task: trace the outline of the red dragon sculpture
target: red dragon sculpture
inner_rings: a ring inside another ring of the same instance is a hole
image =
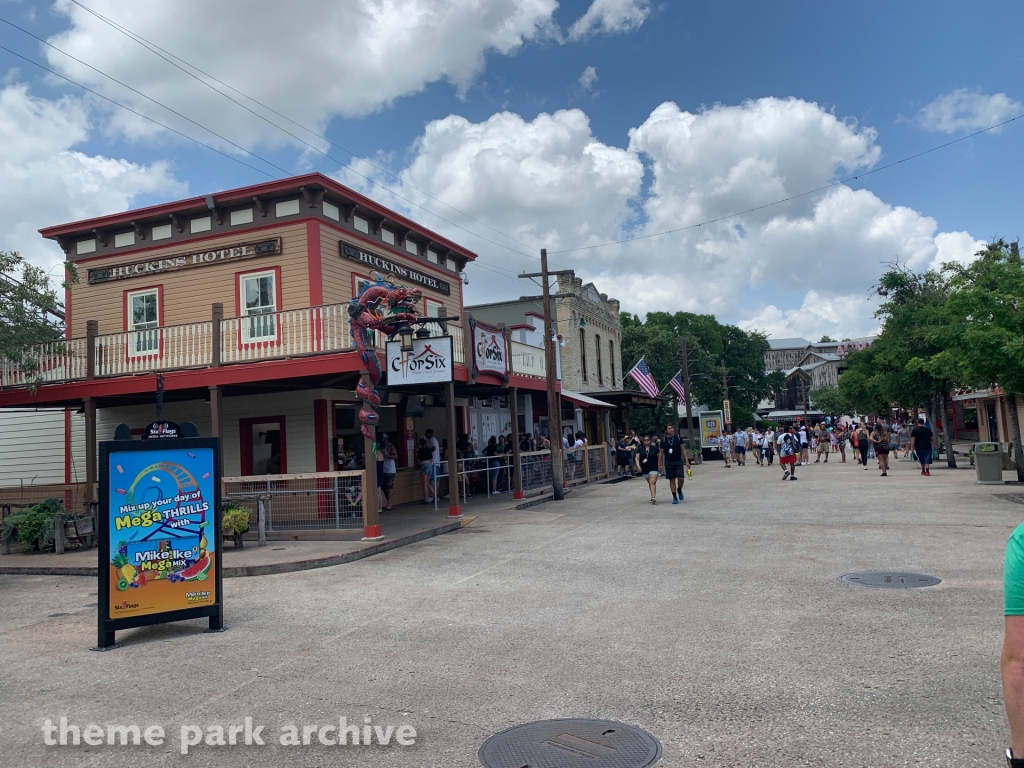
[[[376,437],[370,428],[376,426],[380,418],[376,410],[380,403],[380,398],[375,388],[382,378],[380,363],[369,335],[369,331],[378,331],[390,336],[394,334],[400,324],[420,321],[413,310],[422,297],[420,291],[391,283],[378,273],[374,273],[377,282],[366,284],[358,295],[350,301],[348,309],[351,321],[351,333],[373,386],[369,386],[361,378],[355,392],[363,403],[359,415],[362,435],[373,441]]]

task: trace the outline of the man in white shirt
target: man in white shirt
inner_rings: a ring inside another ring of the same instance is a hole
[[[772,465],[774,460],[775,446],[776,437],[775,433],[770,426],[765,432],[762,443],[763,452],[764,456],[767,460],[768,465]]]
[[[432,463],[434,467],[435,480],[438,473],[441,462],[440,449],[440,445],[434,434],[433,429],[427,429],[424,434],[427,442],[427,446],[432,450]]]
[[[755,428],[751,435],[752,445],[752,449],[754,452],[756,461],[759,466],[763,466],[763,456],[762,447],[764,438],[758,429]]]
[[[806,425],[802,424],[799,431],[799,437],[801,453],[800,461],[802,465],[807,465],[809,460],[809,445]]]

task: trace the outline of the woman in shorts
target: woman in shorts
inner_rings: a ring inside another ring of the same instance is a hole
[[[642,443],[635,456],[636,466],[638,473],[646,478],[648,482],[652,504],[656,504],[656,485],[660,472],[659,462],[661,453],[657,446],[653,445],[650,436],[645,436]]]

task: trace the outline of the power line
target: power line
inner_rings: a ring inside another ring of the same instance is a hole
[[[529,249],[531,246],[451,205],[382,168],[331,140],[217,78],[173,53],[161,47],[76,0],[72,0],[73,3],[131,39],[198,82],[307,147],[340,165],[345,165],[342,161],[281,126],[220,90],[168,57],[173,58],[199,73],[320,139],[350,155],[353,159],[360,160],[376,170],[393,178],[401,184],[420,193],[478,224]],[[442,217],[419,204],[403,196],[372,178],[360,173],[349,166],[348,170],[361,178],[406,202],[476,237],[529,258],[537,258],[506,245],[483,237]]]
[[[624,244],[697,228],[741,216],[836,187],[858,179],[896,166],[934,152],[998,128],[1023,118],[1024,113],[964,136],[879,167],[834,182],[827,185],[742,211],[674,229],[593,245],[555,251],[550,253],[568,253],[605,247],[613,245]]]
[[[18,30],[32,38],[103,76],[181,118],[227,143],[246,154],[250,154],[286,175],[290,175],[287,170],[253,153],[222,135],[217,133],[174,109],[155,100],[138,90],[115,78],[55,46],[42,38],[0,16],[0,21]]]
[[[218,149],[146,115],[71,79],[64,75],[4,46],[0,45],[0,49],[9,53],[92,94],[178,135],[203,147],[271,178],[276,178],[273,174],[249,164],[238,158]]]

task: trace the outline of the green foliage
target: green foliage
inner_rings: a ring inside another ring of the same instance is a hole
[[[53,547],[55,518],[58,514],[63,515],[65,511],[62,503],[55,498],[50,498],[31,507],[24,508],[13,513],[5,520],[4,539],[13,540],[34,551],[47,550]]]
[[[1024,316],[1018,307],[1024,300],[1024,273],[1019,256],[1001,239],[988,245],[971,264],[965,266],[955,263],[943,265],[950,273],[947,311],[953,319],[949,327],[934,335],[935,341],[943,346],[943,351],[929,360],[921,361],[918,367],[930,374],[954,378],[969,386],[984,387],[999,384],[1009,393],[1024,393]]]
[[[249,528],[250,513],[248,509],[236,504],[228,504],[223,506],[222,511],[222,530],[225,535],[231,536],[247,532]]]
[[[827,335],[823,335],[819,341],[818,344],[827,343],[833,343],[837,340],[832,338]]]
[[[893,404],[912,406],[924,405],[937,395],[945,397],[955,384],[957,378],[949,368],[933,365],[934,361],[941,359],[951,327],[957,322],[948,307],[950,286],[943,275],[933,271],[914,273],[901,264],[894,264],[883,274],[875,291],[884,300],[875,315],[883,320],[882,330],[875,342],[866,349],[850,353],[844,361],[847,369],[840,380],[839,390],[850,406],[862,413],[888,413]]]
[[[30,381],[36,372],[37,363],[29,353],[33,345],[62,338],[64,331],[63,322],[51,313],[63,311],[63,306],[47,275],[42,269],[27,262],[16,252],[0,252],[0,359],[6,359],[21,367]],[[77,273],[72,265],[66,265],[68,278],[65,286],[77,281]]]
[[[809,399],[814,408],[821,411],[827,415],[848,415],[853,413],[855,409],[851,407],[843,393],[836,385],[825,385],[809,392]]]
[[[748,426],[754,423],[754,410],[759,402],[781,385],[781,375],[764,373],[764,356],[769,347],[766,337],[762,334],[719,323],[714,316],[680,312],[652,312],[643,320],[626,312],[621,314],[623,369],[628,370],[641,356],[645,358],[656,381],[664,387],[681,367],[681,339],[687,338],[692,405],[703,404],[713,409],[721,408],[723,399],[722,360],[728,373],[729,394],[734,426]],[[665,423],[677,421],[673,404],[660,407],[653,416],[649,409],[636,408],[630,412],[630,422],[638,432],[661,431]]]

